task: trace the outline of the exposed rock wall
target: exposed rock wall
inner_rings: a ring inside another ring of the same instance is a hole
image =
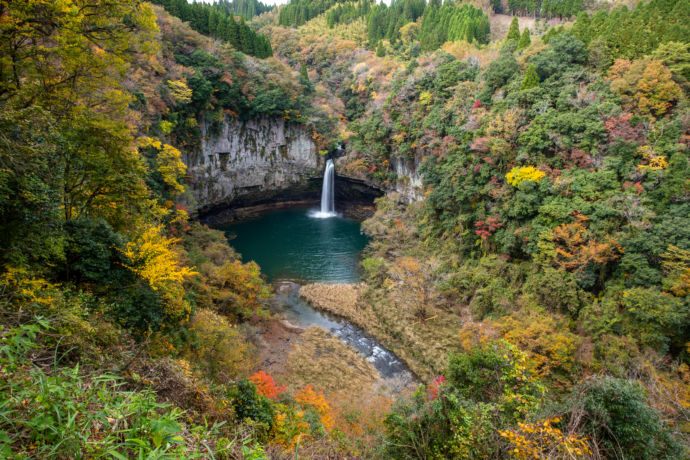
[[[424,199],[423,186],[423,182],[422,177],[418,170],[418,166],[414,160],[406,160],[398,158],[391,158],[390,164],[391,169],[395,172],[398,177],[393,186],[394,191],[401,195],[403,200],[409,203]]]
[[[187,155],[185,159],[191,179],[191,187],[198,211],[202,213],[222,206],[250,205],[271,199],[284,190],[302,187],[306,190],[313,186],[308,179],[321,177],[324,162],[318,153],[309,132],[300,124],[288,123],[279,118],[242,121],[230,118],[223,122],[218,132],[214,132],[209,124],[202,124],[202,148],[200,153]]]
[[[397,175],[396,180],[390,183],[382,184],[375,181],[364,172],[348,170],[348,165],[356,161],[357,157],[353,155],[341,157],[336,159],[336,175],[350,180],[354,184],[358,184],[362,187],[374,191],[379,191],[387,194],[404,203],[410,203],[424,199],[423,184],[422,174],[417,170],[419,166],[415,161],[396,158],[390,158],[389,168]],[[336,198],[338,198],[337,191],[336,192]]]

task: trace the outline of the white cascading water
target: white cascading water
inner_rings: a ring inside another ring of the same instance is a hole
[[[326,164],[323,181],[321,203],[321,207],[319,212],[313,214],[314,217],[323,218],[336,216],[334,204],[334,165],[333,161],[329,159]]]

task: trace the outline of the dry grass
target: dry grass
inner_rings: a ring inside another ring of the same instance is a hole
[[[299,390],[309,384],[322,391],[327,395],[355,396],[359,394],[367,393],[379,379],[378,374],[373,365],[364,359],[361,354],[346,345],[338,338],[319,327],[313,326],[306,329],[300,337],[300,342],[292,346],[286,361],[284,374],[280,376],[280,380],[288,384],[291,390]]]
[[[391,299],[387,290],[380,288],[366,287],[362,284],[355,285],[341,284],[318,284],[303,285],[299,294],[315,307],[343,317],[371,334],[408,365],[411,370],[424,381],[428,381],[443,372],[447,364],[448,352],[462,350],[459,332],[462,328],[462,319],[456,315],[436,307],[428,307],[428,321],[421,321]]]
[[[315,283],[303,286],[300,290],[300,296],[317,308],[349,319],[358,317],[363,313],[358,306],[358,302],[361,295],[364,290],[364,284],[335,284]]]

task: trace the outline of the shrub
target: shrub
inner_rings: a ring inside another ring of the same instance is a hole
[[[640,384],[634,381],[610,377],[596,377],[586,380],[574,389],[565,404],[572,420],[578,421],[578,432],[590,436],[605,458],[648,459],[675,459],[681,457],[682,450],[676,441],[672,438],[668,429],[662,422],[657,414],[647,403],[644,391]]]
[[[273,425],[275,418],[275,412],[268,398],[258,393],[256,386],[250,381],[245,379],[240,381],[228,392],[233,402],[233,406],[236,414],[240,420],[249,419],[259,423],[260,425],[260,430],[264,436],[268,433]]]
[[[184,425],[181,410],[157,402],[154,394],[149,391],[125,391],[119,379],[111,375],[84,375],[78,366],[73,368],[58,368],[49,374],[32,364],[28,352],[38,347],[37,339],[47,324],[43,320],[10,330],[0,329],[0,397],[0,458],[152,458],[195,458],[218,455],[227,455],[232,443],[219,435],[219,424],[211,427],[188,427]],[[214,449],[209,448],[204,439],[215,438]]]

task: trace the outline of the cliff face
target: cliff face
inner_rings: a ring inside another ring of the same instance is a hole
[[[398,158],[391,158],[390,163],[390,168],[396,173],[397,178],[393,186],[394,191],[400,194],[403,200],[408,203],[424,199],[422,175],[418,172],[418,167],[413,160],[406,160]]]
[[[208,124],[202,124],[202,151],[185,159],[192,184],[191,189],[197,204],[197,211],[204,212],[217,207],[231,205],[249,205],[269,200],[279,194],[282,190],[311,187],[309,179],[320,177],[324,161],[318,154],[309,132],[300,125],[286,122],[279,118],[244,121],[229,119],[224,121],[219,131],[214,132]]]
[[[394,157],[390,159],[389,168],[395,173],[397,177],[394,181],[384,184],[377,182],[367,175],[367,173],[360,170],[355,170],[348,168],[349,164],[353,163],[357,160],[357,156],[345,156],[336,159],[336,175],[349,180],[354,184],[358,184],[360,187],[385,193],[398,201],[405,203],[410,203],[424,199],[423,182],[422,176],[418,169],[419,165],[413,160],[406,160]]]

